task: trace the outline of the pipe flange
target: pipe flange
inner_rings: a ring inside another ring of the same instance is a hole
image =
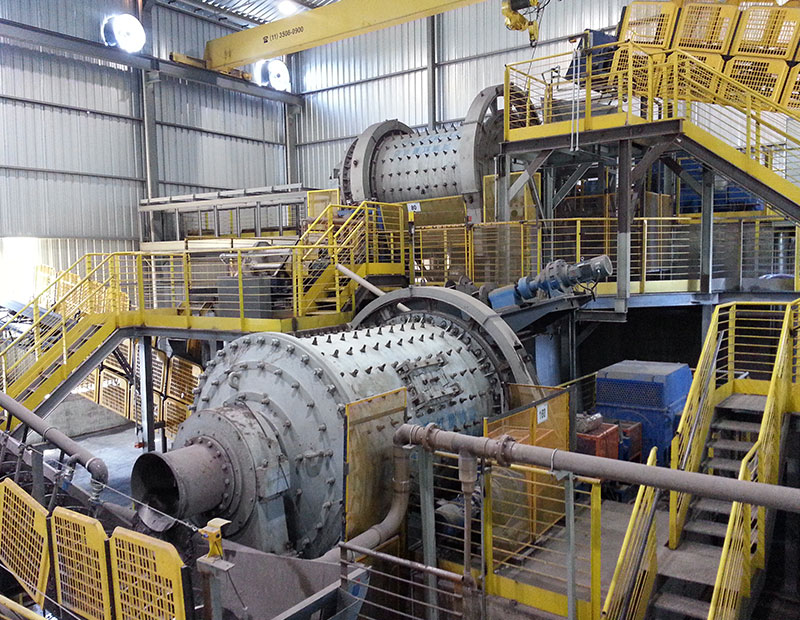
[[[505,434],[498,439],[497,449],[495,455],[495,459],[500,467],[509,467],[512,461],[511,458],[511,452],[514,446],[517,442],[512,436]]]
[[[424,449],[429,452],[434,452],[435,449],[431,442],[433,436],[436,431],[440,430],[439,426],[434,423],[429,423],[425,428],[424,433],[421,440],[421,443]]]

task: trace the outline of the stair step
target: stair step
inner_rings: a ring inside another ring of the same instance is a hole
[[[657,610],[687,617],[705,620],[708,616],[711,603],[683,596],[678,594],[665,592],[657,596],[654,602],[654,606]]]
[[[717,405],[717,409],[725,409],[758,414],[762,414],[765,410],[767,398],[766,396],[753,394],[732,394]]]
[[[688,547],[684,544],[679,549],[666,552],[658,559],[658,575],[678,580],[710,586],[715,584],[722,548],[709,545],[701,545],[704,551],[700,552],[698,547]],[[686,530],[692,522],[685,526]]]
[[[718,450],[724,450],[742,453],[742,455],[746,454],[751,449],[755,442],[740,441],[727,439],[717,439],[709,442],[709,447]]]
[[[720,457],[715,457],[707,460],[706,464],[707,468],[717,471],[723,471],[737,473],[740,471],[741,464],[740,460],[722,458]]]
[[[700,535],[724,539],[727,533],[727,523],[721,523],[703,520],[696,520],[689,521],[684,527],[685,531]],[[713,574],[716,575],[716,569]]]
[[[716,430],[738,432],[745,432],[758,433],[760,429],[760,424],[751,422],[743,422],[735,420],[724,420],[715,421],[712,425],[712,428]]]
[[[727,501],[704,498],[702,498],[694,504],[694,509],[697,511],[725,515],[729,515],[732,507],[732,503]]]

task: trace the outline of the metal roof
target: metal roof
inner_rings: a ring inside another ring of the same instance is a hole
[[[280,19],[284,16],[278,8],[284,0],[167,0],[168,4],[184,5],[209,17],[214,17],[244,26],[265,23]],[[320,7],[334,2],[337,0],[288,0],[298,6],[298,10],[306,10]]]

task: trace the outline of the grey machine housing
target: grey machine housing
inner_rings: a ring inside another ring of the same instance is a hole
[[[416,131],[398,120],[389,120],[369,126],[348,148],[338,170],[340,193],[345,204],[353,204],[368,200],[395,203],[459,195],[463,195],[473,216],[478,215],[483,177],[494,171],[494,158],[499,154],[503,131],[503,111],[498,108],[498,101],[503,95],[503,85],[483,89],[473,101],[462,123],[429,130]]]
[[[520,341],[497,314],[478,301],[458,291],[416,286],[401,301],[413,310],[402,314],[383,297],[371,313],[368,306],[346,331],[307,337],[276,333],[253,334],[230,342],[207,364],[194,405],[196,411],[180,427],[171,452],[143,454],[136,462],[130,479],[134,497],[145,505],[139,512],[144,523],[155,530],[165,529],[176,519],[190,519],[201,526],[214,516],[230,520],[225,537],[266,552],[316,558],[335,545],[341,534],[344,479],[345,420],[346,404],[403,387],[407,388],[406,420],[419,424],[434,423],[448,430],[480,433],[482,419],[506,408],[506,382],[531,383],[528,360]],[[391,434],[378,440],[391,442]]]

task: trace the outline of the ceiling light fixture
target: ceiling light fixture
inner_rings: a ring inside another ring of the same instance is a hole
[[[297,4],[291,0],[282,0],[277,6],[278,11],[285,17],[291,16],[297,12],[299,8]]]
[[[287,92],[291,90],[291,82],[288,68],[285,62],[279,59],[274,59],[270,60],[262,60],[255,63],[253,73],[253,81],[261,86],[268,86],[278,91]]]
[[[146,41],[146,36],[145,31],[141,23],[133,16],[129,14],[118,14],[107,17],[103,22],[101,28],[101,33],[103,41],[107,46],[118,47],[122,50],[129,53],[139,53],[143,48]]]

